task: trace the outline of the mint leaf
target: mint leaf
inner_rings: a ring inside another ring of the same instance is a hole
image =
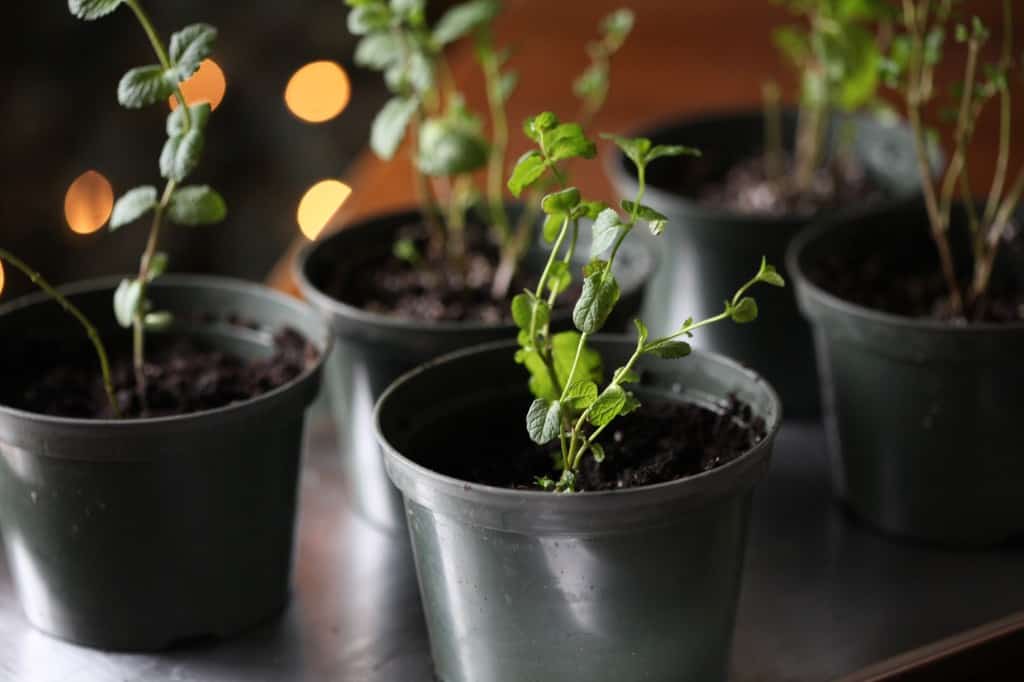
[[[628,200],[622,200],[620,204],[625,211],[629,212],[631,216],[635,214],[637,219],[647,222],[650,230],[656,236],[660,235],[663,231],[668,221],[667,217],[649,206],[642,204],[637,204]]]
[[[484,166],[488,160],[490,151],[487,143],[480,135],[467,126],[462,126],[445,119],[429,119],[421,126],[418,137],[419,147],[416,162],[418,168],[424,173],[431,176],[451,176],[471,172]]]
[[[117,93],[119,103],[126,108],[135,109],[165,100],[172,94],[175,83],[168,75],[161,66],[156,64],[132,68],[123,76],[119,83]]]
[[[221,222],[226,217],[227,211],[226,203],[219,193],[207,186],[187,186],[179,188],[173,193],[167,206],[167,218],[178,225],[193,226],[206,225]]]
[[[200,63],[212,53],[212,48],[217,36],[217,29],[207,23],[197,23],[185,27],[171,36],[169,50],[170,58],[173,63],[178,82],[185,80],[198,70]]]
[[[374,119],[371,130],[370,145],[373,151],[383,160],[389,160],[393,158],[406,133],[408,125],[418,106],[416,99],[405,97],[394,97],[388,101]]]
[[[639,341],[642,344],[646,343],[649,336],[648,328],[642,320],[638,319],[634,319],[634,324],[637,330]]]
[[[143,324],[146,330],[157,332],[167,330],[172,324],[174,319],[172,313],[165,311],[159,311],[157,312],[147,313],[143,318]]]
[[[535,399],[528,410],[526,421],[528,434],[535,443],[543,445],[558,437],[561,424],[561,407],[559,402]]]
[[[545,111],[535,116],[526,119],[523,126],[524,134],[533,141],[539,142],[544,132],[552,129],[558,125],[558,120],[555,114],[549,111]]]
[[[534,149],[525,153],[518,159],[508,182],[508,188],[515,197],[519,197],[524,189],[530,186],[543,175],[547,167],[546,162],[541,154]]]
[[[550,322],[550,307],[545,300],[536,298],[530,291],[515,295],[512,301],[511,308],[513,319],[517,326],[524,331],[528,331],[534,321],[538,329]]]
[[[451,8],[440,18],[433,32],[433,41],[439,46],[444,46],[466,35],[481,25],[493,20],[500,10],[500,4],[495,0],[472,0]]]
[[[163,252],[155,252],[151,258],[147,274],[147,282],[151,282],[166,272],[169,260],[167,254]]]
[[[701,157],[701,151],[695,148],[678,145],[656,145],[648,151],[645,158],[647,163],[659,158],[666,157],[688,156]]]
[[[550,161],[555,162],[566,159],[579,157],[586,158],[593,158],[596,153],[596,145],[585,137],[581,126],[577,123],[563,123],[542,133],[542,144]]]
[[[141,285],[137,280],[122,279],[114,294],[114,309],[115,317],[119,325],[125,328],[131,328],[134,317],[140,306]]]
[[[602,328],[620,296],[619,286],[614,276],[595,273],[585,278],[582,292],[573,310],[573,320],[576,327],[582,332],[589,334],[595,333]]]
[[[619,215],[614,209],[608,208],[601,212],[594,223],[592,229],[593,234],[590,251],[591,258],[596,258],[612,247],[623,227]]]
[[[349,13],[347,19],[348,31],[354,35],[364,35],[371,32],[384,30],[390,28],[391,13],[387,7],[382,4],[372,3],[357,5]]]
[[[785,280],[777,271],[775,267],[767,263],[766,258],[763,256],[761,266],[756,276],[757,281],[778,287],[785,287]]]
[[[551,243],[556,239],[566,219],[565,217],[557,214],[547,215],[542,230],[543,237],[547,243]]]
[[[580,193],[578,189],[574,187],[570,187],[566,189],[545,195],[541,202],[542,209],[545,213],[553,215],[567,216],[571,214],[573,208],[579,204],[580,200]]]
[[[179,105],[169,113],[166,123],[166,132],[169,137],[181,136],[187,129],[186,121],[184,113],[184,108]],[[211,109],[209,102],[202,102],[188,106],[192,127],[202,130],[206,128]]]
[[[116,10],[123,2],[123,0],[68,0],[68,4],[69,10],[73,16],[85,20],[94,20],[107,15]]]
[[[163,148],[159,161],[161,175],[166,178],[181,182],[197,167],[201,157],[204,145],[204,135],[198,128],[192,128],[183,135],[169,138]]]
[[[643,348],[644,352],[653,354],[664,359],[675,359],[684,357],[690,354],[692,349],[689,344],[681,341],[669,340],[657,341]]]
[[[402,55],[402,47],[400,39],[395,35],[389,32],[377,32],[368,35],[361,39],[356,48],[354,56],[354,60],[357,65],[377,70],[384,70],[400,62]]]
[[[549,290],[557,294],[561,294],[571,285],[572,279],[572,275],[568,264],[563,261],[559,260],[552,263],[547,284]]]
[[[625,391],[619,386],[614,384],[607,387],[590,407],[588,421],[593,425],[598,427],[606,425],[619,415],[626,404],[627,397]]]
[[[129,190],[116,201],[113,207],[109,223],[110,230],[115,230],[136,220],[157,206],[157,189],[152,186],[141,186]]]
[[[584,410],[595,402],[598,396],[598,385],[592,381],[586,380],[578,380],[570,384],[566,390],[564,400],[572,409],[579,410]]]
[[[758,313],[758,308],[755,300],[750,297],[744,297],[734,306],[729,306],[729,314],[733,321],[737,323],[748,323],[756,320]]]
[[[603,462],[605,458],[605,452],[603,446],[597,443],[591,443],[589,448],[595,461],[599,463]]]
[[[617,145],[623,153],[639,167],[646,164],[646,157],[652,146],[651,140],[642,137],[634,138],[627,138],[618,135],[605,133],[601,137],[611,141]]]

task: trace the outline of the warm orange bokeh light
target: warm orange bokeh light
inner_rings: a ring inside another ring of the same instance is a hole
[[[0,295],[2,295],[5,283],[5,276],[3,264],[4,263],[0,262]]]
[[[307,64],[296,71],[287,84],[284,97],[287,106],[294,115],[307,122],[320,123],[336,118],[350,102],[351,87],[348,75],[339,64],[329,61],[318,61]]]
[[[109,219],[114,203],[113,189],[109,181],[97,171],[91,170],[82,174],[72,182],[67,191],[64,204],[65,218],[71,230],[77,234],[90,234],[100,229]]]
[[[351,188],[338,180],[329,179],[318,182],[307,191],[299,203],[297,214],[297,220],[302,232],[308,239],[315,240],[330,219],[348,198],[352,192]]]
[[[216,62],[210,59],[204,59],[201,63],[199,68],[192,76],[182,83],[180,87],[187,103],[193,105],[202,102],[209,102],[212,111],[217,108],[223,99],[226,91],[226,79],[223,71]],[[169,100],[169,104],[172,110],[178,106],[177,99],[172,95]]]

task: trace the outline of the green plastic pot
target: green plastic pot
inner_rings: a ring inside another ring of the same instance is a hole
[[[795,241],[787,258],[799,302],[814,331],[835,494],[859,515],[885,532],[943,544],[982,545],[998,543],[1024,532],[1024,459],[1022,445],[1024,366],[1024,323],[963,325],[892,315],[841,300],[807,277],[818,262],[833,255],[883,254],[892,269],[914,269],[921,264],[939,269],[923,206],[915,204],[874,216],[830,222],[808,230]],[[1024,280],[1024,267],[1018,262],[1015,273]],[[1008,275],[1015,269],[1003,266],[997,274]]]
[[[515,338],[518,330],[511,324],[447,322],[429,323],[369,312],[339,300],[324,292],[324,283],[337,267],[354,267],[390,251],[400,229],[421,219],[415,210],[387,214],[351,225],[307,246],[295,261],[295,277],[303,296],[326,316],[336,335],[337,349],[327,361],[325,386],[335,421],[340,427],[339,444],[346,470],[346,496],[359,516],[386,530],[404,533],[405,522],[398,493],[387,478],[374,436],[372,412],[376,401],[386,387],[400,375],[435,357],[477,344]],[[652,252],[642,245],[624,243],[616,262],[616,273],[623,293],[614,317],[606,328],[623,330],[641,308],[645,286],[656,265]],[[553,314],[555,326],[571,327],[569,310]],[[590,230],[581,226],[581,245],[577,252],[587,255],[584,239]],[[540,250],[530,255],[527,261],[542,266]]]
[[[721,312],[722,302],[755,273],[762,256],[782,268],[786,248],[794,236],[811,221],[807,217],[748,215],[702,205],[670,188],[678,181],[678,173],[688,173],[704,181],[718,181],[734,162],[748,158],[763,148],[763,115],[758,111],[716,113],[673,121],[638,132],[658,143],[691,145],[704,150],[703,158],[656,162],[650,166],[645,202],[668,217],[671,222],[659,239],[664,256],[651,286],[660,296],[649,299],[643,314],[653,332],[668,333],[689,317],[701,319]],[[812,340],[809,328],[798,312],[792,290],[763,292],[756,297],[761,311],[755,334],[745,327],[724,324],[703,331],[696,345],[735,359],[756,369],[777,387],[790,417],[813,418],[819,414]],[[888,125],[875,118],[856,117],[849,120],[855,134],[853,151],[871,176],[890,192],[890,198],[875,205],[850,207],[846,213],[883,212],[890,206],[917,197],[920,188],[911,132],[904,126]],[[637,190],[632,163],[617,149],[607,168],[619,195],[633,199]],[[796,116],[790,111],[783,117],[785,146],[792,148]],[[842,128],[834,122],[828,139],[833,148]]]
[[[436,674],[444,682],[504,682],[582,680],[589,682],[725,680],[754,485],[766,472],[782,412],[776,394],[759,376],[724,358],[698,351],[679,363],[642,358],[642,396],[719,405],[731,394],[748,403],[767,422],[768,436],[748,452],[724,466],[696,476],[642,488],[566,495],[491,487],[446,476],[435,471],[436,461],[446,456],[445,437],[463,430],[480,445],[477,457],[494,456],[486,441],[521,437],[528,396],[523,368],[513,363],[514,344],[501,343],[466,350],[438,359],[404,376],[385,392],[376,408],[377,430],[388,473],[403,495]],[[630,338],[598,337],[594,343],[611,367],[624,363],[636,345]]]
[[[35,628],[73,642],[107,650],[156,650],[193,637],[225,637],[260,623],[280,611],[288,600],[304,412],[318,391],[321,367],[319,361],[292,382],[249,401],[186,416],[125,420],[94,420],[51,417],[0,406],[0,530],[21,605]],[[301,332],[324,356],[331,346],[330,332],[313,310],[300,302],[254,284],[211,277],[167,276],[150,286],[151,297],[159,309],[177,314],[176,330],[210,346],[251,358],[270,354],[273,332],[286,326]],[[34,294],[0,308],[0,337],[5,343],[85,338],[81,327],[49,299]],[[106,340],[118,339],[127,333],[114,322],[111,301],[116,280],[101,280],[68,287],[63,292],[93,320]],[[225,322],[233,314],[257,324],[257,328]]]

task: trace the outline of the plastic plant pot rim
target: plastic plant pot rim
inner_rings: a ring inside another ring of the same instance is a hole
[[[985,322],[966,324],[959,324],[925,318],[912,318],[869,308],[843,299],[822,288],[811,280],[802,268],[803,251],[814,242],[825,238],[837,226],[845,222],[841,216],[833,219],[814,224],[804,230],[795,238],[787,249],[786,268],[797,281],[797,285],[813,303],[823,308],[831,309],[839,314],[871,324],[898,331],[911,331],[932,334],[939,334],[961,338],[986,334],[992,335],[1003,334],[1007,335],[1024,333],[1024,322],[1002,323]],[[805,315],[812,319],[817,319],[802,305]],[[930,242],[922,246],[930,247]]]
[[[792,225],[794,220],[813,220],[815,216],[773,215],[740,212],[726,209],[711,208],[696,201],[691,197],[660,188],[647,182],[644,196],[649,196],[662,205],[672,203],[685,207],[685,211],[697,221],[710,222],[746,222],[754,229],[783,229]],[[721,109],[669,116],[662,115],[643,124],[632,127],[626,137],[656,137],[666,131],[691,125],[710,124],[716,121],[734,121],[764,117],[760,109],[737,108],[733,109]],[[626,188],[631,198],[636,192],[638,187],[635,177],[625,170],[627,163],[632,164],[617,146],[612,146],[612,154],[606,154],[604,164],[606,172],[615,185]],[[886,206],[911,198],[914,193],[897,193],[871,205],[870,210],[883,210]],[[841,213],[859,213],[858,206],[840,209]],[[795,109],[783,108],[782,115],[795,115]],[[856,119],[875,120],[866,114],[852,116]],[[884,125],[885,121],[879,119],[879,123]]]
[[[716,364],[745,378],[765,392],[768,402],[775,409],[766,419],[766,436],[746,452],[725,464],[705,472],[667,482],[618,490],[558,494],[537,490],[518,490],[475,483],[441,474],[408,458],[393,446],[382,431],[381,414],[388,399],[407,383],[436,368],[474,354],[500,350],[512,351],[518,345],[513,341],[500,341],[463,349],[437,358],[403,375],[382,394],[374,409],[374,428],[388,463],[407,475],[424,479],[434,494],[456,499],[460,502],[518,512],[527,506],[541,517],[548,511],[561,515],[579,515],[584,518],[612,503],[618,511],[642,510],[700,495],[701,490],[710,492],[703,497],[703,504],[739,488],[752,486],[767,467],[774,440],[782,423],[782,405],[773,387],[758,374],[723,356],[695,349],[687,360]],[[591,340],[597,343],[617,343],[634,348],[636,342],[626,335],[595,335]],[[495,527],[482,519],[476,519],[476,525]],[[403,490],[403,494],[413,502],[422,503]],[[579,529],[566,529],[573,534],[584,532]],[[747,486],[736,484],[737,480],[750,482]],[[590,533],[616,532],[620,529]],[[686,400],[685,391],[679,398]],[[672,523],[671,517],[662,523]]]
[[[10,418],[33,424],[61,429],[86,429],[97,434],[124,435],[150,434],[161,429],[177,430],[184,427],[199,429],[223,425],[226,419],[232,421],[248,419],[287,401],[289,394],[316,382],[320,371],[334,344],[334,338],[323,319],[302,301],[264,286],[238,279],[206,275],[178,274],[165,275],[149,286],[156,288],[188,288],[203,289],[214,288],[262,297],[317,322],[319,338],[306,338],[308,342],[316,345],[319,354],[317,360],[291,381],[252,399],[209,410],[181,415],[133,419],[91,419],[50,416],[26,411],[0,404],[0,418]],[[115,276],[90,279],[58,287],[58,291],[67,297],[105,290],[113,291],[122,278]],[[18,298],[0,307],[0,318],[19,310],[43,303],[57,305],[45,292],[35,292]]]
[[[353,222],[340,229],[304,245],[294,259],[292,265],[293,276],[303,297],[321,309],[343,318],[378,328],[413,332],[426,330],[432,333],[455,334],[492,330],[505,330],[512,336],[517,329],[512,322],[501,323],[441,321],[430,322],[392,315],[371,312],[328,295],[313,283],[306,274],[307,265],[317,249],[332,240],[342,238],[345,233],[352,230],[365,229],[377,223],[409,215],[419,215],[419,209],[415,207],[406,207],[376,213]],[[658,261],[658,254],[647,244],[636,241],[623,245],[623,249],[645,259],[645,276],[637,278],[637,288],[642,287],[654,271]],[[569,310],[552,311],[553,319],[569,320],[572,314]]]

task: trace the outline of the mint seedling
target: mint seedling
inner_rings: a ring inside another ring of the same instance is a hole
[[[509,284],[532,236],[536,214],[527,212],[513,228],[503,202],[509,130],[506,105],[517,84],[519,74],[507,68],[509,51],[494,44],[493,24],[502,9],[499,0],[472,0],[450,7],[432,27],[426,20],[424,0],[345,0],[351,8],[348,18],[349,32],[362,37],[355,52],[355,63],[381,72],[392,96],[372,123],[370,146],[380,159],[392,160],[406,136],[411,134],[417,195],[428,234],[428,257],[442,257],[459,267],[465,256],[465,216],[470,206],[481,201],[491,224],[492,238],[502,253],[491,292],[497,300],[507,295]],[[599,40],[588,47],[592,64],[574,85],[588,119],[601,107],[608,93],[610,57],[621,47],[633,24],[632,12],[620,9],[605,20]],[[464,38],[473,38],[478,63],[485,79],[490,135],[486,134],[482,115],[468,108],[445,60],[444,47]],[[396,255],[413,265],[425,260],[406,243],[395,247]],[[448,188],[447,205],[442,207],[434,190],[435,178]],[[484,170],[484,186],[478,189],[473,173]]]
[[[121,78],[117,90],[118,103],[130,110],[165,103],[173,96],[179,105],[166,118],[167,139],[159,158],[159,170],[166,183],[162,191],[151,185],[137,187],[126,192],[114,205],[109,224],[112,231],[153,214],[148,238],[136,278],[122,280],[114,295],[114,311],[118,324],[133,331],[133,360],[138,398],[144,409],[146,403],[145,350],[145,332],[165,329],[172,321],[170,313],[153,309],[146,295],[147,286],[167,270],[168,257],[158,249],[160,231],[165,218],[178,225],[195,226],[220,222],[226,217],[225,201],[217,192],[205,185],[181,185],[198,167],[205,142],[205,131],[210,113],[209,103],[188,105],[179,85],[192,75],[211,52],[217,33],[214,27],[200,23],[189,25],[172,35],[168,49],[160,38],[138,0],[68,0],[69,11],[80,20],[95,20],[110,14],[123,5],[131,9],[148,38],[159,63],[132,68]]]
[[[776,0],[804,20],[804,24],[787,26],[777,29],[774,35],[775,43],[784,56],[799,71],[801,88],[795,155],[792,178],[783,178],[801,192],[808,188],[824,157],[825,135],[832,110],[855,111],[873,101],[877,93],[880,55],[875,36],[869,29],[870,22],[890,14],[885,0]],[[782,171],[780,118],[778,114],[778,92],[773,84],[765,89],[766,149],[765,158],[769,177],[779,178]]]
[[[637,338],[636,349],[626,364],[616,369],[607,383],[603,381],[603,362],[599,353],[588,346],[587,339],[602,329],[618,302],[620,290],[612,269],[621,245],[636,226],[643,223],[657,236],[665,229],[668,218],[644,203],[647,165],[662,157],[699,154],[695,149],[673,145],[654,145],[648,138],[626,138],[606,134],[636,166],[638,191],[634,199],[620,202],[620,211],[602,202],[585,200],[576,187],[566,187],[557,163],[568,158],[592,156],[594,146],[577,123],[560,123],[555,115],[547,111],[528,120],[524,130],[538,147],[520,157],[507,184],[516,195],[539,183],[553,181],[563,188],[545,195],[539,204],[547,217],[543,231],[552,243],[548,259],[535,289],[516,295],[512,302],[512,316],[519,329],[516,361],[525,366],[529,374],[529,387],[535,398],[526,415],[527,433],[540,446],[558,440],[561,473],[557,483],[545,476],[537,481],[542,488],[565,492],[575,490],[581,460],[588,452],[600,462],[605,454],[598,439],[613,420],[640,407],[640,402],[627,386],[640,380],[633,368],[640,357],[647,354],[669,359],[685,357],[691,350],[686,340],[700,327],[727,320],[737,323],[751,323],[758,315],[756,300],[746,294],[757,282],[784,287],[783,277],[763,259],[758,272],[726,301],[722,313],[701,321],[685,320],[673,334],[651,339],[644,323],[636,319]],[[583,287],[572,313],[576,331],[552,333],[549,322],[556,300],[569,286],[573,278],[572,265],[579,238],[579,224],[584,217],[593,221],[589,263],[582,268]]]
[[[902,33],[894,38],[890,51],[882,65],[886,83],[902,92],[914,138],[932,238],[938,250],[942,272],[948,290],[950,311],[957,316],[982,316],[997,253],[1024,191],[1024,165],[1008,185],[1012,113],[1009,74],[1016,64],[1013,52],[1013,13],[1011,0],[1003,1],[1003,43],[1001,57],[995,63],[981,64],[981,49],[990,38],[990,31],[979,18],[973,17],[969,24],[957,24],[953,32],[955,39],[968,47],[962,80],[954,89],[955,118],[954,150],[939,178],[932,174],[933,134],[924,121],[926,106],[936,98],[935,69],[942,59],[942,48],[950,33],[952,14],[951,2],[932,3],[925,0],[906,0],[903,4]],[[994,101],[999,105],[999,143],[994,176],[983,206],[978,206],[966,172],[966,160],[979,119],[987,104]],[[973,269],[970,283],[963,287],[957,276],[949,233],[954,202],[959,197],[967,213]]]
[[[105,394],[115,416],[120,417],[121,413],[114,392],[108,356],[105,346],[96,328],[84,314],[37,272],[13,254],[6,250],[0,248],[0,260],[9,264],[26,276],[31,282],[56,302],[82,326],[95,350],[100,367]]]

